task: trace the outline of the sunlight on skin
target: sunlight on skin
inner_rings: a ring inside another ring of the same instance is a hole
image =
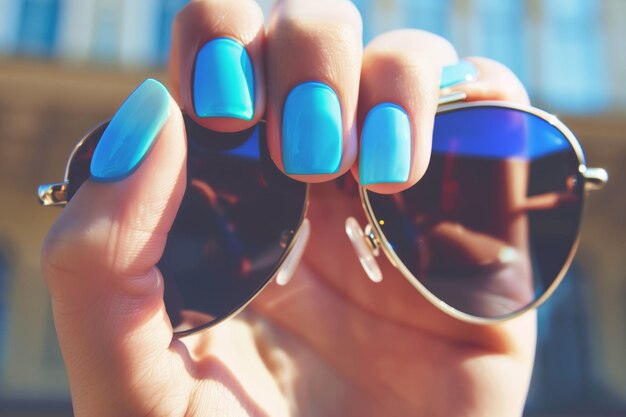
[[[377,285],[366,277],[343,230],[346,217],[355,216],[364,225],[364,215],[357,195],[329,183],[313,187],[310,206],[311,236],[302,263],[286,288],[271,284],[242,316],[192,337],[172,340],[172,329],[163,304],[163,285],[155,266],[161,256],[185,188],[185,134],[181,113],[172,102],[171,114],[143,163],[128,178],[105,184],[87,181],[62,213],[46,241],[42,255],[46,278],[53,298],[55,323],[69,376],[75,415],[92,417],[132,415],[190,417],[195,415],[333,417],[338,415],[499,417],[521,415],[532,368],[535,342],[535,312],[495,327],[468,325],[442,313],[417,292],[383,257],[378,258],[385,279]],[[370,99],[405,99],[422,106],[405,106],[421,135],[412,148],[419,150],[410,180],[416,182],[425,168],[430,149],[428,127],[435,112],[441,66],[457,61],[456,52],[446,40],[421,31],[398,31],[383,35],[381,43],[397,46],[385,56],[385,67],[396,70],[400,85],[408,87],[390,98],[379,88],[390,73],[361,72],[361,27],[357,9],[348,0],[284,1],[280,5],[300,3],[303,11],[318,8],[329,10],[323,31],[296,8],[277,8],[266,40],[261,8],[251,0],[208,0],[191,2],[175,20],[171,69],[179,104],[191,110],[191,79],[197,49],[209,39],[227,34],[238,38],[247,49],[255,69],[255,111],[253,120],[202,120],[202,125],[223,131],[239,131],[261,119],[267,102],[269,152],[281,168],[279,120],[284,97],[295,84],[315,79],[333,85],[343,108],[343,155],[339,175],[350,170],[356,174],[357,136],[359,94],[365,92]],[[473,88],[477,98],[524,100],[523,90],[510,74],[492,61],[473,59],[481,76]],[[384,192],[397,191],[410,183],[379,187]],[[406,54],[405,45],[419,45],[419,53]],[[331,177],[310,175],[306,179],[315,182]]]
[[[394,397],[394,403],[406,408],[394,411],[399,415],[415,415],[415,410],[421,410],[420,415],[453,415],[461,409],[469,411],[475,406],[477,413],[483,406],[506,413],[515,404],[522,407],[532,366],[535,336],[534,317],[532,313],[507,324],[487,327],[464,324],[443,314],[419,295],[400,273],[379,257],[386,278],[379,284],[371,283],[363,272],[346,237],[340,238],[336,251],[327,256],[345,261],[339,263],[322,256],[316,246],[326,244],[327,234],[340,229],[341,212],[350,212],[360,202],[331,184],[317,187],[309,217],[313,225],[323,222],[325,226],[314,229],[304,263],[286,288],[271,286],[254,302],[255,308],[289,333],[293,333],[358,391],[362,391],[378,406]],[[325,202],[332,202],[336,215],[328,219]],[[299,373],[311,372],[307,363],[297,363]],[[355,403],[357,398],[343,398],[346,405]],[[443,403],[455,409],[440,410]],[[451,404],[446,398],[456,398]]]

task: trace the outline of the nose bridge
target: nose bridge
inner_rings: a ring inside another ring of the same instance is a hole
[[[347,235],[351,242],[356,255],[364,270],[370,280],[377,283],[382,281],[383,276],[376,260],[379,252],[378,245],[378,241],[370,225],[366,227],[364,232],[357,220],[353,217],[347,217],[345,225],[345,230]]]
[[[309,220],[305,218],[302,223],[298,232],[294,239],[293,245],[290,252],[285,259],[276,276],[276,283],[283,286],[287,284],[291,279],[301,259],[308,242],[310,234],[310,224]]]

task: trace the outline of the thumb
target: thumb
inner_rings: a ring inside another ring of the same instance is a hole
[[[163,279],[155,266],[163,252],[167,236],[183,196],[186,182],[186,143],[183,119],[179,109],[163,85],[150,79],[143,82],[127,99],[112,119],[95,150],[91,165],[91,175],[68,204],[46,238],[42,252],[43,271],[50,290],[55,323],[73,391],[86,380],[118,378],[124,375],[144,375],[171,343],[173,332],[163,304]]]

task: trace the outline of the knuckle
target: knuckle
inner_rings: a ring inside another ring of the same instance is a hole
[[[233,21],[243,23],[242,26],[247,26],[254,31],[256,26],[262,25],[264,19],[262,9],[256,1],[252,0],[196,0],[189,3],[178,12],[174,19],[174,28],[178,28],[182,29],[190,26],[203,28],[205,31],[217,33],[224,31],[228,32],[227,28],[232,27]]]
[[[457,52],[453,45],[446,39],[434,33],[416,29],[399,29],[384,33],[374,38],[367,46],[365,50],[366,55],[377,55],[385,52],[403,57],[406,61],[408,59],[420,62],[433,62],[438,63],[448,61],[456,61],[457,57]]]
[[[103,259],[107,259],[106,248],[101,243],[109,241],[108,234],[104,235],[105,230],[98,230],[89,226],[81,227],[79,223],[72,224],[72,220],[65,215],[51,229],[44,240],[41,251],[41,263],[43,274],[49,285],[61,280],[66,280],[85,275],[92,274],[103,266]]]
[[[336,12],[336,16],[338,17],[338,23],[346,26],[356,31],[360,38],[362,29],[362,17],[358,9],[352,1],[346,0],[333,2],[333,7]]]
[[[360,13],[351,1],[346,0],[334,1],[331,8],[326,4],[315,2],[285,1],[276,8],[273,22],[275,38],[300,42],[310,41],[323,43],[332,42],[350,42],[356,39],[360,42],[362,34],[362,21]]]
[[[424,60],[399,53],[395,53],[392,51],[380,51],[368,56],[364,63],[363,67],[365,71],[374,75],[374,76],[387,77],[391,79],[399,79],[408,73],[411,74],[415,73],[418,68],[424,65]]]
[[[77,265],[76,258],[80,259],[78,248],[56,232],[52,231],[46,236],[41,249],[41,265],[43,276],[51,291],[64,282],[68,281],[72,277],[77,275]]]
[[[528,95],[523,84],[512,70],[502,63],[492,59],[481,57],[468,57],[478,66],[480,74],[477,82],[473,84],[473,88],[479,91],[471,91],[475,96],[478,92],[481,98],[519,102],[525,104],[529,103]],[[472,88],[468,86],[464,88]]]
[[[67,264],[67,251],[64,250],[62,242],[55,238],[49,232],[42,245],[40,255],[41,265],[44,278],[47,279],[57,275],[61,271],[66,269],[63,265]]]
[[[499,61],[490,58],[482,57],[470,57],[483,67],[487,68],[490,72],[497,76],[509,78],[517,78],[511,69],[507,66]]]

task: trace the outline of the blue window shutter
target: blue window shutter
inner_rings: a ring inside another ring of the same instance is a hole
[[[539,75],[541,83],[542,99],[549,104],[565,112],[574,113],[583,113],[603,110],[608,104],[609,100],[606,82],[608,78],[608,66],[605,59],[600,21],[601,3],[590,0],[546,0],[541,2],[542,8],[542,44],[537,46],[541,51],[541,70]]]
[[[21,52],[30,55],[51,55],[54,51],[56,41],[59,10],[59,0],[23,0],[18,33],[18,45]]]
[[[405,16],[405,25],[411,27],[431,32],[448,39],[450,38],[450,14],[452,9],[450,0],[422,0],[418,1],[412,0],[403,0],[401,8]]]
[[[498,61],[508,66],[523,82],[526,77],[526,65],[525,34],[526,10],[524,6],[527,2],[519,0],[476,0],[476,23],[473,36],[477,36],[476,43],[477,51],[472,52]]]
[[[157,58],[160,63],[166,62],[169,56],[171,45],[171,34],[173,22],[176,15],[190,0],[161,0],[161,9],[159,14],[158,31],[157,39],[156,40]]]

